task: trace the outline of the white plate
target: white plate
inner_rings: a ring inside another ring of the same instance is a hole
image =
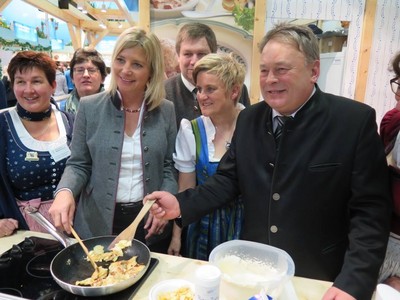
[[[165,280],[158,283],[152,287],[149,293],[149,300],[157,300],[157,298],[160,293],[167,292],[171,292],[176,290],[182,287],[190,287],[194,294],[195,289],[194,284],[189,281],[181,279],[172,279],[170,280]]]
[[[180,12],[185,11],[189,11],[194,10],[199,1],[200,0],[189,0],[188,2],[183,5],[182,6],[171,9],[158,9],[152,8],[150,9],[151,17],[152,19],[159,20],[163,19],[176,18],[183,17],[182,13]]]

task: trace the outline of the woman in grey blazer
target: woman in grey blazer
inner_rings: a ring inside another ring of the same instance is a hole
[[[164,99],[164,89],[163,85],[164,67],[163,59],[159,52],[160,44],[156,36],[137,28],[130,28],[121,34],[116,43],[112,58],[111,82],[107,91],[82,98],[76,117],[71,148],[71,156],[56,192],[55,200],[50,210],[54,225],[70,233],[70,225],[73,221],[75,229],[84,238],[103,235],[118,234],[131,223],[142,206],[142,200],[145,195],[156,190],[177,191],[176,173],[172,162],[176,133],[175,111],[172,103]],[[168,246],[169,239],[164,230],[166,224],[152,224],[150,216],[138,229],[135,238],[146,242],[152,251],[164,252]],[[146,237],[145,224],[147,229],[154,225],[159,235],[151,238]],[[165,244],[160,245],[159,240],[165,240]]]

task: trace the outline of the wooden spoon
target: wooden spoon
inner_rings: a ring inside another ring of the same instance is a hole
[[[81,239],[71,225],[71,232],[82,248],[89,259],[92,265],[96,272],[99,272],[99,269],[97,265],[90,255],[88,250]]]
[[[156,200],[148,200],[143,206],[142,208],[132,223],[117,236],[108,247],[109,250],[113,248],[118,242],[122,240],[126,240],[131,241],[134,237],[138,226],[140,222],[146,214]]]

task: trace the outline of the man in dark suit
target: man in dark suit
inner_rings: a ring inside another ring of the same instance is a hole
[[[175,107],[177,126],[178,129],[183,118],[190,120],[194,119],[201,115],[201,111],[196,99],[195,84],[192,75],[195,63],[204,56],[211,53],[216,53],[218,48],[215,34],[209,26],[201,23],[187,23],[181,27],[178,33],[175,46],[177,54],[180,71],[180,73],[165,80],[165,84],[166,94],[166,98],[174,103]],[[238,101],[246,107],[250,105],[250,100],[248,94],[247,87],[243,84],[242,93]]]
[[[242,239],[268,244],[286,250],[295,262],[297,276],[333,281],[333,285],[325,294],[322,300],[364,300],[371,299],[385,251],[388,238],[391,208],[387,166],[383,147],[377,132],[375,112],[371,107],[353,100],[322,92],[316,84],[320,71],[318,40],[308,27],[285,24],[279,24],[267,34],[261,42],[260,81],[261,91],[265,101],[253,105],[240,113],[230,148],[221,160],[216,174],[202,185],[174,196],[165,192],[151,193],[146,199],[158,199],[157,204],[153,205],[152,212],[156,217],[169,219],[178,218],[183,225],[187,225],[242,194],[245,212]],[[287,119],[282,128],[280,119]]]

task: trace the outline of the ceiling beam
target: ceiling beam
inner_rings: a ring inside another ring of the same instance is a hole
[[[11,1],[12,0],[0,0],[0,12],[4,10],[8,5]]]
[[[124,0],[84,0],[83,5],[87,12],[87,15],[70,3],[67,9],[60,9],[58,5],[58,0],[21,0],[47,14],[67,23],[68,30],[70,35],[72,44],[74,49],[82,47],[84,42],[85,34],[90,40],[90,44],[98,44],[106,35],[120,35],[126,28],[137,25]],[[107,12],[102,12],[100,8],[96,8],[91,5],[91,2],[102,2],[115,3],[118,8],[107,9]],[[0,11],[9,5],[12,0],[0,0]],[[105,24],[107,28],[100,27],[101,23]]]
[[[80,20],[76,17],[77,13],[73,9],[77,10],[76,8],[71,5],[69,5],[69,9],[67,10],[58,8],[58,5],[54,5],[54,4],[47,0],[22,0],[22,1],[35,7],[46,13],[47,13],[67,23],[71,24],[75,26],[79,26],[79,24]]]
[[[109,32],[108,30],[104,30],[103,32],[96,34],[98,35],[92,34],[93,35],[88,35],[89,43],[89,47],[94,48]]]
[[[107,9],[107,11],[106,12],[102,12],[101,9],[97,8],[92,8],[91,11],[91,15],[97,18],[106,19],[123,20],[127,20],[125,13],[118,9]]]
[[[114,1],[119,9],[120,10],[123,12],[126,18],[126,19],[129,23],[132,26],[136,25],[136,23],[131,14],[124,0],[114,0]]]
[[[72,45],[74,49],[75,50],[82,47],[84,38],[83,31],[76,27],[72,25],[67,23],[68,30],[70,35]]]

